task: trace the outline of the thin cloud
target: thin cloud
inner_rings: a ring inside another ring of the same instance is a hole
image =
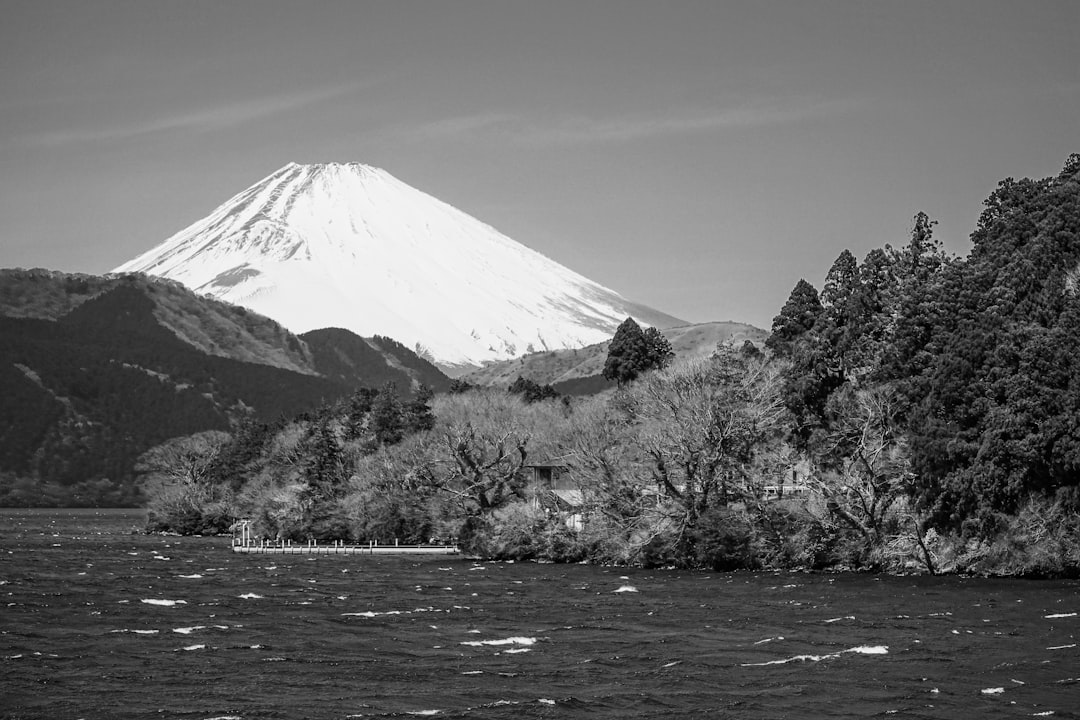
[[[542,145],[560,145],[602,143],[619,143],[637,140],[786,124],[833,114],[850,108],[852,104],[846,101],[760,105],[749,105],[711,111],[688,111],[676,114],[628,116],[617,118],[600,119],[583,117],[567,118],[551,126],[525,128],[520,135],[520,141]]]
[[[545,122],[536,122],[515,114],[493,113],[458,116],[395,130],[391,134],[401,139],[423,141],[455,139],[470,140],[499,140],[510,143],[547,146],[593,144],[613,144],[646,139],[784,124],[841,113],[853,109],[857,103],[847,100],[748,104],[725,109],[707,110],[694,109],[660,114],[643,114],[614,117],[560,116]]]
[[[329,86],[315,90],[238,101],[187,113],[154,118],[143,121],[113,125],[108,127],[86,128],[40,133],[23,136],[19,143],[27,147],[52,148],[82,143],[122,141],[164,132],[204,132],[234,127],[308,106],[352,93],[357,89],[357,85]]]
[[[440,120],[421,124],[399,131],[397,135],[414,140],[434,140],[449,139],[466,136],[473,136],[487,130],[503,128],[518,121],[514,115],[502,113],[488,113],[447,118]]]

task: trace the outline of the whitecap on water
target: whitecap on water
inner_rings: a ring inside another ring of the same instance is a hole
[[[771,642],[784,640],[784,636],[775,636],[777,637],[772,637],[761,640],[752,644],[759,645]]]
[[[459,643],[467,646],[491,646],[514,645],[522,645],[527,646],[535,644],[537,640],[536,638],[515,636],[509,638],[493,640],[469,641]]]
[[[834,653],[819,655],[799,655],[788,658],[758,663],[744,663],[740,665],[744,667],[761,666],[784,664],[792,662],[816,662],[827,659],[835,659],[846,653],[874,655],[888,654],[888,646],[860,646]]]
[[[196,631],[206,629],[206,626],[193,626],[189,627],[174,628],[172,632],[180,634],[190,634]]]
[[[178,605],[187,604],[185,600],[157,599],[141,599],[141,603],[158,606],[165,606],[169,607]]]
[[[544,698],[540,698],[538,701],[539,703],[547,705],[555,705],[557,701],[550,699]]]
[[[217,716],[204,719],[207,720],[242,720],[241,716],[231,715],[226,716]]]
[[[200,579],[204,577],[203,575],[199,574],[192,574],[188,575],[178,575],[177,577],[184,579]]]
[[[822,621],[827,624],[833,623],[845,620],[854,620],[857,618],[853,615],[848,615],[850,616],[845,616],[828,619]]]
[[[994,688],[987,688],[980,690],[981,694],[988,695],[1000,694],[1004,693],[1004,687],[998,687]]]
[[[637,593],[638,591],[636,587],[628,585],[624,585],[613,591],[613,593]]]
[[[1043,617],[1046,619],[1055,619],[1064,618],[1077,617],[1078,613],[1073,612],[1071,613],[1064,613],[1050,614]]]
[[[1048,650],[1053,650],[1070,649],[1078,646],[1074,643],[1073,644],[1069,644],[1057,646],[1052,646],[1045,648]]]
[[[253,593],[247,593],[237,596],[242,599],[263,599],[263,596]]]
[[[444,610],[431,607],[425,608],[416,608],[412,610],[369,611],[350,613],[342,613],[341,616],[372,618],[382,616],[388,616],[409,615],[417,613],[442,612],[447,612]]]
[[[121,629],[111,630],[110,633],[128,633],[142,635],[151,635],[160,633],[157,629],[145,630],[134,630],[124,628],[126,629]]]
[[[194,651],[204,649],[207,647],[205,644],[197,644],[181,648],[181,650],[186,651]]]

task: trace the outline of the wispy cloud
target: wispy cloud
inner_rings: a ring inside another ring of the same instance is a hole
[[[693,108],[660,112],[601,117],[579,115],[555,117],[541,121],[510,113],[491,113],[459,116],[397,129],[392,134],[400,138],[412,141],[459,139],[499,140],[513,143],[544,146],[598,144],[613,144],[637,140],[786,124],[842,113],[854,108],[858,104],[850,100],[796,100],[749,103],[718,109]]]
[[[53,148],[82,143],[95,143],[127,140],[149,135],[168,132],[204,132],[234,127],[308,106],[352,93],[358,89],[358,85],[338,85],[299,92],[235,101],[193,111],[155,117],[138,121],[117,123],[105,126],[72,128],[63,130],[28,134],[18,138],[18,143],[26,147]]]

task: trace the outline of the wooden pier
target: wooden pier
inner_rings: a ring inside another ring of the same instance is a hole
[[[297,554],[308,555],[458,555],[461,551],[455,546],[431,545],[376,545],[316,544],[264,543],[247,545],[233,544],[232,549],[233,553],[279,555]]]
[[[249,521],[240,521],[234,529],[232,547],[233,553],[280,555],[296,554],[301,555],[459,555],[461,550],[455,545],[427,544],[400,544],[395,540],[393,544],[382,544],[374,541],[366,544],[349,544],[339,541],[319,544],[316,540],[301,543],[279,540],[255,539],[251,534]]]

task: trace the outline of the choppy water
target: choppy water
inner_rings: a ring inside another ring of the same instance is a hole
[[[870,718],[1080,717],[1080,582],[745,573],[717,574],[551,565],[479,563],[457,558],[318,557],[232,555],[228,539],[130,535],[142,519],[129,511],[1,511],[0,516],[0,718],[322,718],[431,716],[453,718]]]

